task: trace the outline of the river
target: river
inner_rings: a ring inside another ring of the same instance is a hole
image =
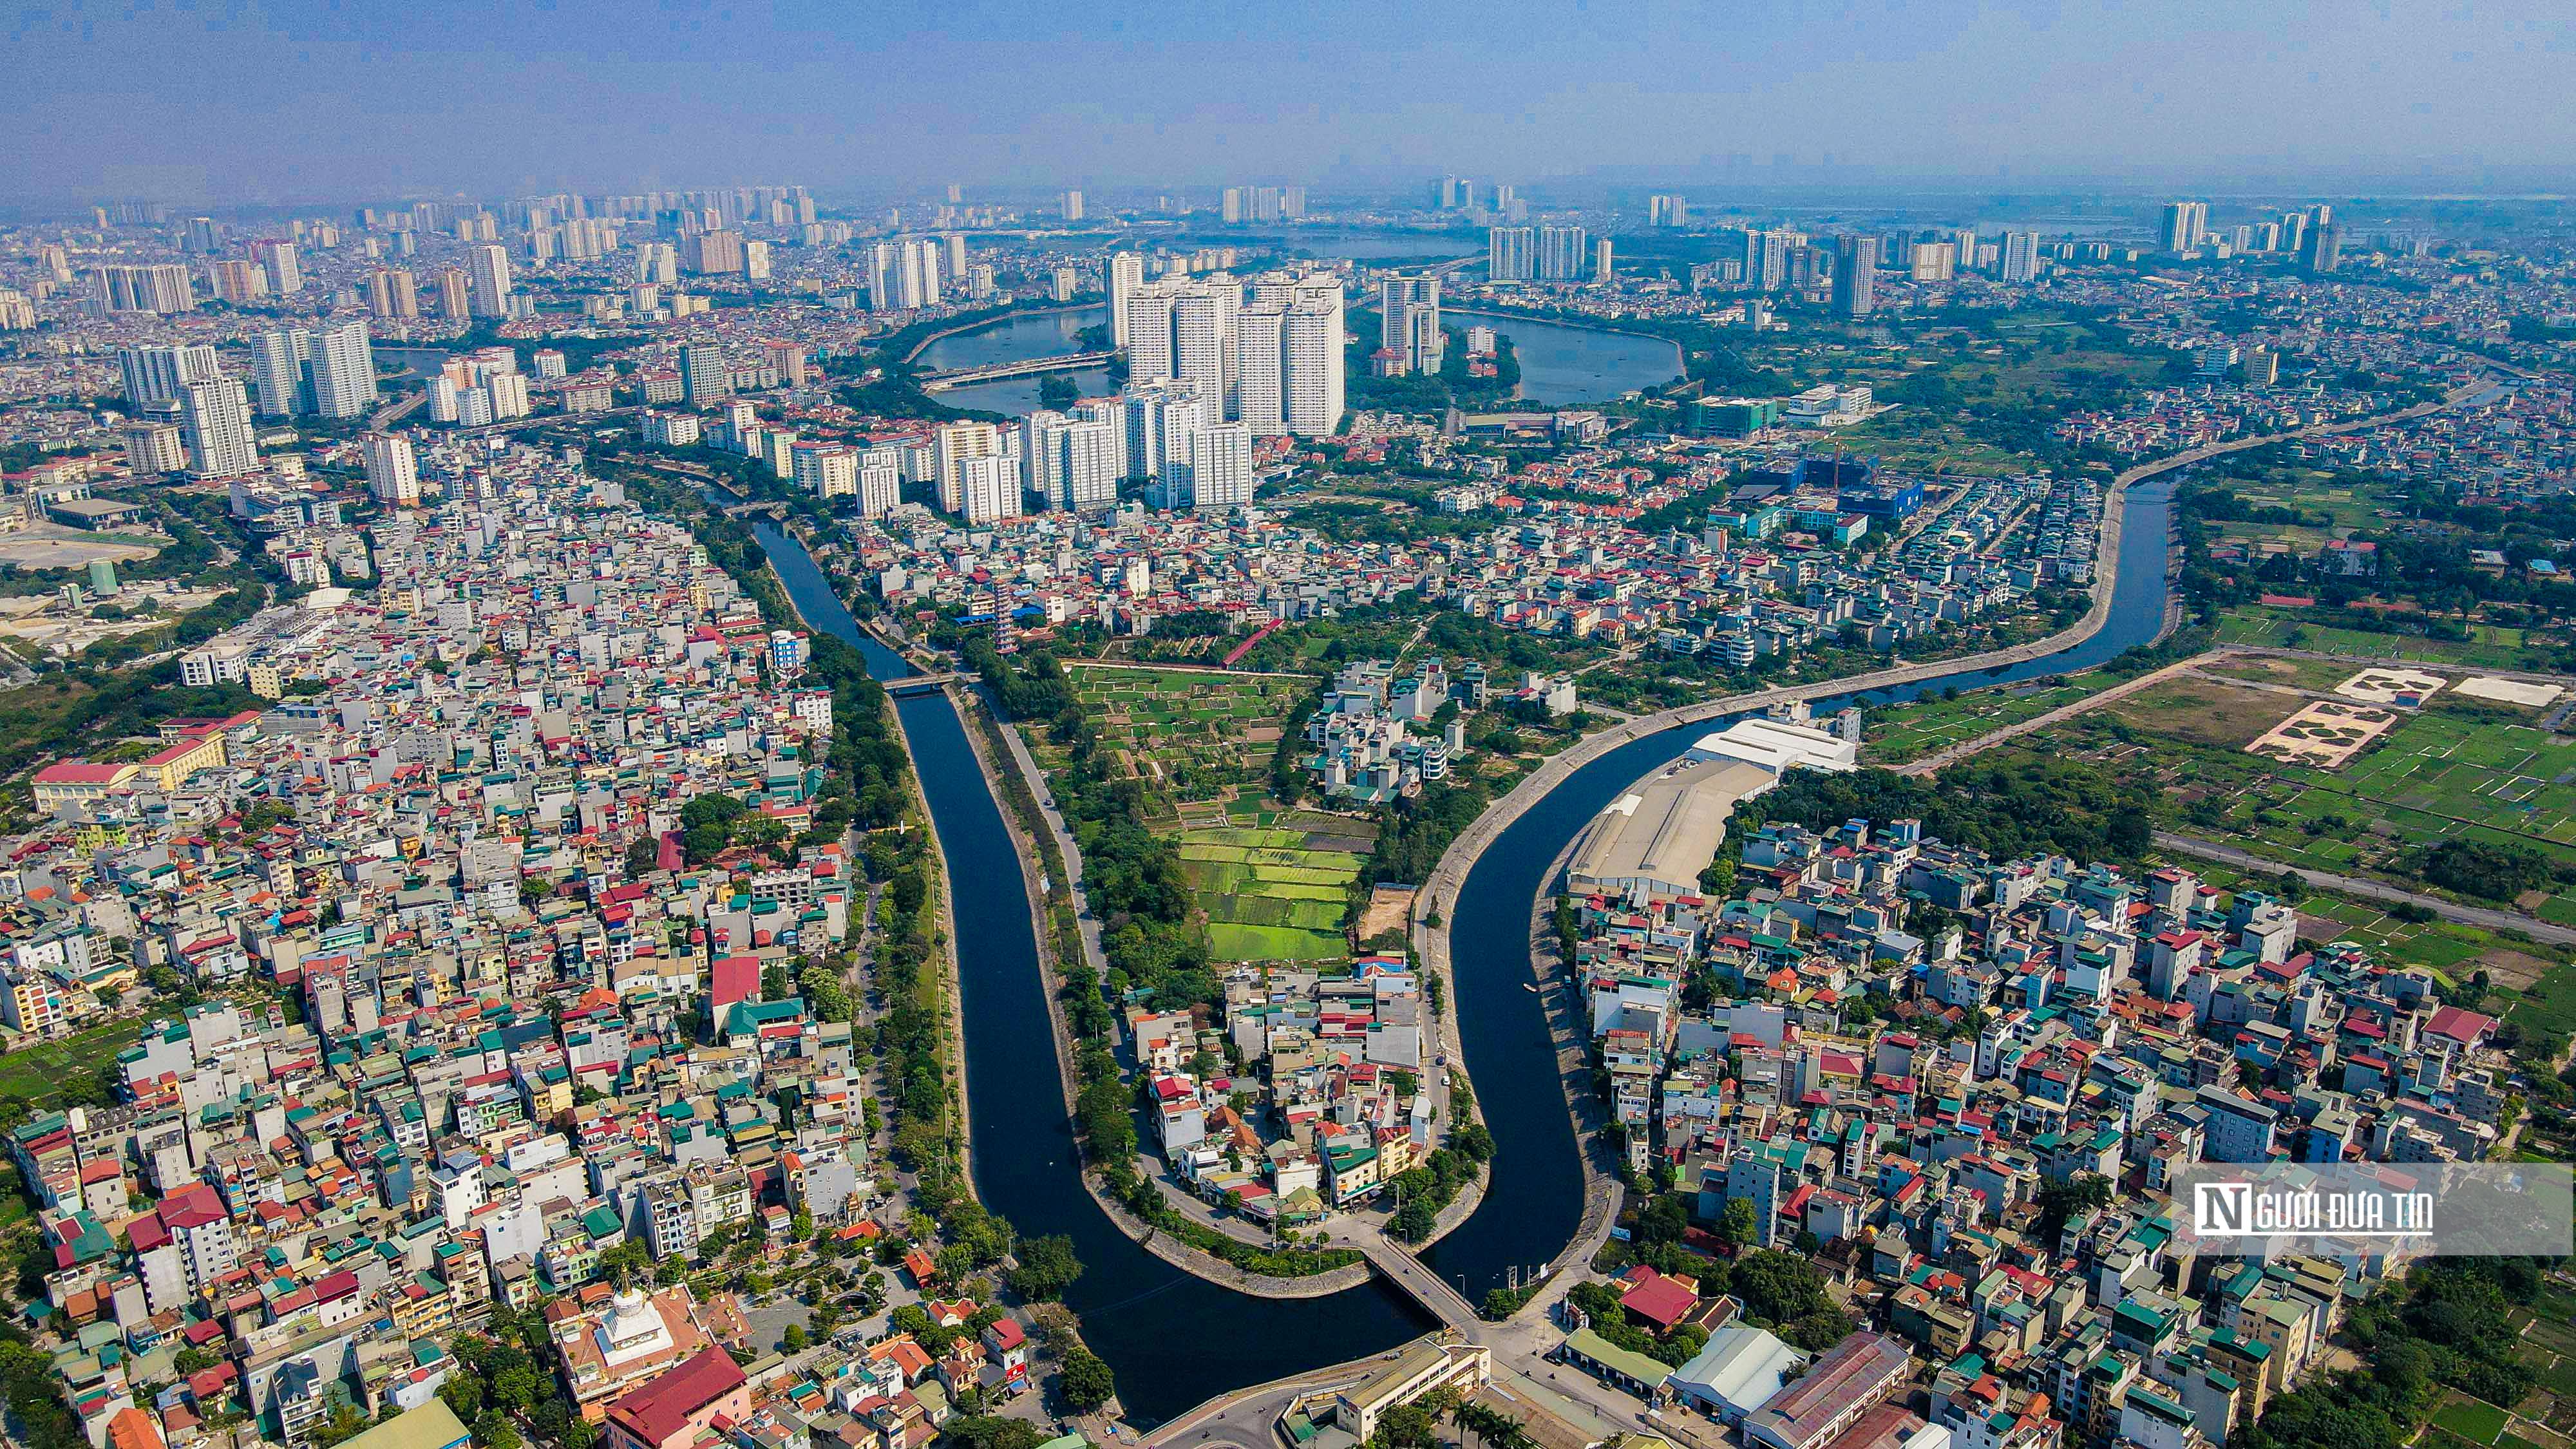
[[[1114,1368],[1130,1417],[1146,1425],[1172,1417],[1216,1393],[1384,1349],[1434,1325],[1382,1283],[1317,1300],[1264,1300],[1237,1294],[1170,1267],[1118,1233],[1080,1186],[1058,1075],[1029,910],[1008,832],[948,698],[932,692],[896,704],[949,866],[961,966],[974,1177],[982,1200],[1026,1235],[1066,1234],[1086,1269],[1068,1297],[1088,1341]],[[1465,1060],[1498,1151],[1490,1187],[1478,1211],[1429,1251],[1427,1260],[1476,1302],[1514,1266],[1546,1262],[1578,1229],[1584,1176],[1537,998],[1521,988],[1535,977],[1525,930],[1542,875],[1569,838],[1623,788],[1724,722],[1708,720],[1633,741],[1576,772],[1505,831],[1482,855],[1450,910],[1456,1006]],[[1886,704],[1943,688],[2013,681],[2093,666],[2157,635],[2166,605],[2170,481],[2157,479],[2128,491],[2119,576],[2107,625],[2089,641],[2039,660],[1816,705]],[[911,666],[861,631],[800,544],[759,523],[756,533],[806,622],[855,644],[879,679],[912,674]]]
[[[1033,928],[1012,841],[952,704],[942,693],[901,698],[896,704],[949,869],[961,975],[974,1177],[980,1199],[1025,1236],[1061,1234],[1071,1238],[1085,1272],[1066,1297],[1090,1346],[1113,1366],[1130,1420],[1146,1425],[1176,1416],[1214,1393],[1390,1348],[1436,1326],[1405,1298],[1378,1283],[1327,1298],[1282,1300],[1250,1298],[1188,1274],[1145,1251],[1113,1226],[1081,1185],[1062,1095]],[[860,630],[802,546],[762,522],[754,530],[806,622],[856,645],[880,680],[913,674],[910,664]]]

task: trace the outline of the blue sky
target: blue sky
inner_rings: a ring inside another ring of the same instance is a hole
[[[2257,174],[2535,184],[2576,165],[2576,8],[2561,4],[2141,3],[1657,3],[1653,0],[1145,8],[996,3],[428,4],[405,0],[37,0],[0,19],[15,66],[0,111],[14,154],[0,181],[6,200],[121,194],[297,200],[800,180],[829,191],[959,180],[973,186],[1208,186],[1232,180],[1391,180],[1450,170],[1537,185],[1607,167],[1638,177],[1740,153],[1894,177],[2165,180]]]

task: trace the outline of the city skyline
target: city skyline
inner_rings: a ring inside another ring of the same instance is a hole
[[[2252,18],[2209,4],[2080,19],[2051,4],[1994,5],[1963,16],[1909,3],[1825,17],[1730,16],[1722,29],[1650,6],[1591,4],[1524,11],[1516,25],[1443,5],[1416,14],[1434,50],[1282,44],[1232,18],[1068,30],[1032,6],[997,4],[963,19],[914,7],[856,20],[796,4],[771,4],[711,17],[629,14],[582,3],[504,14],[463,32],[304,3],[244,4],[219,15],[27,11],[10,34],[33,64],[1,112],[22,142],[12,205],[114,195],[283,202],[343,197],[698,184],[751,169],[804,175],[830,187],[918,187],[958,178],[982,187],[1216,186],[1255,175],[1365,191],[1447,169],[1555,181],[1695,173],[1795,184],[1879,175],[2034,184],[2119,178],[2130,183],[2296,177],[2522,193],[2562,181],[2576,120],[2553,101],[2576,30],[2563,15],[2518,5],[2444,17],[2432,45],[2413,16],[2322,4]],[[1296,34],[1350,34],[1382,17],[1315,9]],[[1068,87],[983,87],[995,75],[1081,77]],[[1254,55],[1262,85],[1234,83]]]

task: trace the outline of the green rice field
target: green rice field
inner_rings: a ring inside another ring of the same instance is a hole
[[[1375,843],[1375,825],[1366,819],[1282,807],[1267,795],[1268,774],[1284,722],[1314,686],[1306,678],[1078,665],[1067,666],[1076,693],[1122,772],[1149,787],[1151,816],[1175,836],[1183,872],[1205,919],[1212,959],[1219,962],[1338,960],[1351,953],[1344,929],[1360,870]],[[1061,765],[1062,753],[1032,731],[1042,764]]]

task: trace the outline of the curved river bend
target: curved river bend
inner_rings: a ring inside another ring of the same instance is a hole
[[[1071,1238],[1085,1272],[1066,1297],[1090,1346],[1113,1366],[1130,1420],[1146,1424],[1174,1417],[1220,1391],[1391,1348],[1438,1325],[1379,1283],[1322,1299],[1254,1299],[1190,1275],[1147,1252],[1112,1225],[1082,1186],[1061,1087],[1031,916],[1013,843],[952,704],[942,692],[901,697],[896,705],[949,869],[962,985],[974,1177],[981,1201],[1026,1236],[1061,1234]],[[916,671],[858,627],[802,546],[763,522],[755,531],[805,621],[859,647],[873,676],[892,680]]]
[[[1217,1393],[1389,1348],[1436,1325],[1381,1283],[1319,1300],[1264,1300],[1241,1295],[1186,1274],[1139,1248],[1107,1221],[1081,1185],[1061,1092],[1029,908],[1008,830],[947,697],[931,692],[896,703],[949,868],[957,922],[975,1180],[984,1202],[1026,1234],[1071,1237],[1086,1272],[1067,1297],[1091,1346],[1113,1365],[1130,1418],[1144,1424],[1171,1418]],[[1468,876],[1451,913],[1456,1006],[1466,1061],[1499,1155],[1481,1208],[1431,1250],[1427,1260],[1475,1302],[1510,1269],[1551,1259],[1578,1231],[1584,1177],[1538,998],[1519,988],[1535,979],[1525,928],[1543,873],[1569,839],[1622,788],[1724,723],[1713,719],[1635,740],[1577,771],[1493,841]],[[1887,704],[1952,685],[1975,687],[2088,667],[2157,636],[2165,610],[2170,483],[2159,479],[2127,491],[2122,556],[2109,621],[2090,641],[2009,669],[1962,673],[1816,706]],[[785,587],[809,624],[854,644],[881,680],[915,672],[858,628],[803,547],[764,523],[756,531]]]

